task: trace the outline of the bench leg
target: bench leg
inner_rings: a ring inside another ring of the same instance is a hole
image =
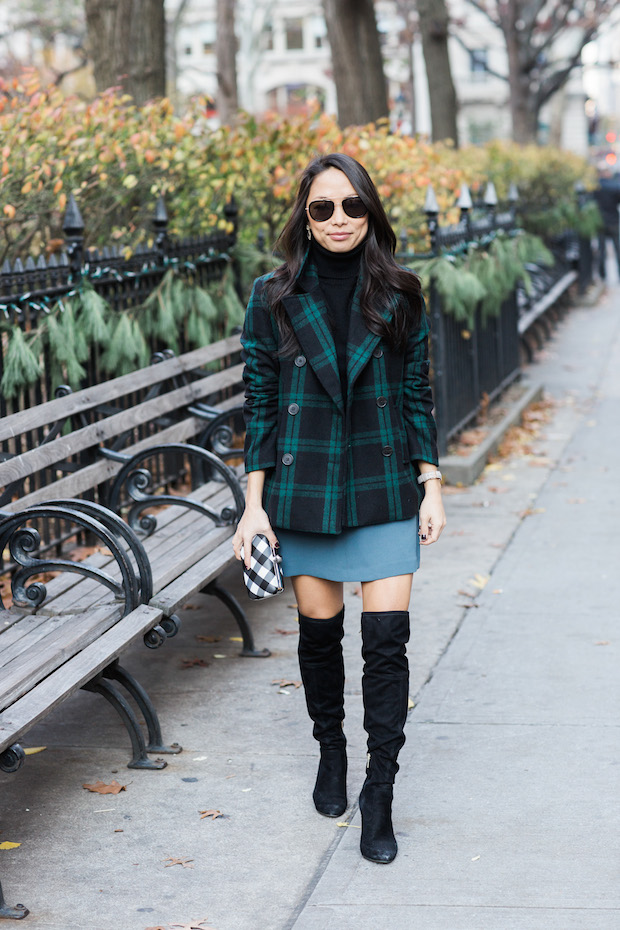
[[[225,604],[233,615],[238,625],[243,638],[243,648],[239,655],[246,657],[267,657],[271,655],[270,650],[267,649],[257,650],[255,646],[253,636],[250,625],[240,604],[232,594],[218,584],[217,581],[212,581],[201,591],[203,593],[215,596]]]
[[[131,739],[133,755],[131,761],[128,765],[129,768],[152,769],[162,769],[168,764],[162,760],[152,760],[148,758],[146,745],[136,715],[129,704],[118,690],[111,684],[100,677],[82,686],[86,690],[101,694],[116,709],[124,723]]]
[[[0,919],[22,919],[29,914],[29,910],[22,904],[18,904],[14,907],[11,907],[6,904],[3,893],[1,882],[0,884]]]
[[[174,743],[169,746],[164,745],[158,716],[154,706],[147,692],[137,680],[126,670],[116,663],[106,668],[103,673],[105,678],[115,680],[125,688],[136,703],[145,720],[148,731],[148,743],[145,748],[147,753],[176,754],[181,752],[182,748],[178,743]]]

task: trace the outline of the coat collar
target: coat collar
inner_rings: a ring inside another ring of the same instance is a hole
[[[323,387],[330,396],[340,411],[344,413],[344,401],[334,341],[328,320],[328,311],[321,293],[317,272],[309,254],[309,247],[297,277],[298,289],[296,293],[283,298],[283,303],[298,341],[309,363]],[[347,395],[350,402],[352,388],[357,378],[371,357],[381,337],[368,331],[362,312],[360,301],[364,265],[362,260],[362,269],[352,299],[347,346]],[[393,300],[381,315],[387,320],[393,313],[395,304]]]

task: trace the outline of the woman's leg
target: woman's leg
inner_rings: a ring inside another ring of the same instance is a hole
[[[321,755],[313,797],[316,809],[324,815],[333,817],[342,815],[347,807],[346,784],[347,759],[346,754],[346,742],[342,727],[344,716],[344,668],[341,642],[344,632],[343,584],[306,576],[294,576],[292,581],[299,608],[299,662],[309,715],[314,724],[313,735],[320,742]]]
[[[408,708],[409,676],[406,647],[409,637],[409,604],[413,577],[409,574],[362,584],[363,608],[361,627],[364,665],[362,683],[364,706],[364,726],[368,735],[368,753],[366,777],[360,796],[360,809],[362,816],[361,852],[365,858],[382,863],[391,862],[398,852],[391,817],[394,778],[398,770],[397,756],[405,741],[404,730]]]

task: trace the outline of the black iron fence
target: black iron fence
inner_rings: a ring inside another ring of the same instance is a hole
[[[438,427],[440,456],[446,455],[450,440],[476,417],[483,405],[487,405],[520,375],[523,336],[548,308],[560,299],[575,281],[580,292],[584,292],[592,280],[593,259],[590,239],[570,231],[548,238],[545,244],[553,259],[524,262],[523,273],[492,312],[483,312],[482,304],[478,304],[467,322],[450,312],[431,274],[426,293],[431,324],[432,381]],[[430,250],[420,253],[407,251],[407,234],[401,234],[399,259],[424,276],[424,265],[441,257],[458,258],[473,248],[489,247],[499,232],[511,237],[519,233],[518,212],[520,207],[518,191],[512,186],[505,204],[500,206],[493,183],[488,183],[482,202],[473,202],[467,186],[463,185],[458,203],[460,217],[457,223],[440,225],[439,208],[432,188],[428,189],[425,208]]]
[[[141,306],[172,268],[187,270],[199,286],[204,287],[221,279],[231,262],[230,252],[236,241],[237,210],[233,201],[227,208],[227,218],[232,232],[216,231],[211,234],[174,241],[168,235],[168,218],[163,198],[158,201],[152,220],[154,237],[152,247],[139,246],[129,255],[118,243],[102,249],[86,249],[84,243],[84,223],[76,203],[71,195],[63,223],[64,245],[57,254],[41,255],[36,261],[30,256],[24,264],[19,257],[12,263],[7,259],[0,270],[0,323],[5,323],[0,346],[0,382],[4,376],[11,327],[18,327],[24,335],[33,334],[55,306],[63,306],[62,301],[76,294],[87,284],[116,312]],[[52,398],[59,385],[52,381],[53,366],[49,354],[49,347],[43,342],[39,348],[42,375],[28,387],[11,397],[0,395],[0,417]],[[79,386],[85,387],[103,380],[104,376],[100,370],[100,353],[92,352],[82,363],[84,375]],[[147,340],[151,353],[169,348],[167,340],[151,336]],[[179,349],[185,350],[183,330],[174,334],[180,341]]]

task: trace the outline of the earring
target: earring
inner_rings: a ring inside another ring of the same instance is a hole
[[[307,237],[309,241],[312,237],[311,233],[311,230],[309,224],[306,224]]]

